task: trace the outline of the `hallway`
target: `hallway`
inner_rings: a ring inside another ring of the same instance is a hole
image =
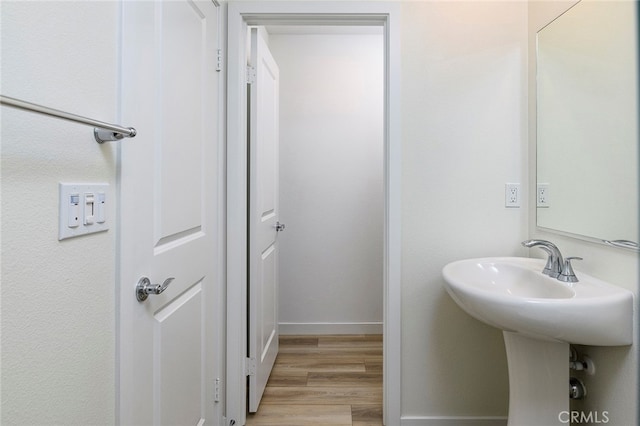
[[[324,335],[322,336],[280,336],[280,346],[278,356],[262,400],[258,413],[248,416],[247,425],[299,426],[312,425],[375,426],[382,425],[382,335]]]

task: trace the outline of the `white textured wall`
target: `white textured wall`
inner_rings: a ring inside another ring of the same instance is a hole
[[[519,243],[527,237],[527,202],[524,196],[522,209],[505,209],[504,204],[504,184],[510,182],[527,183],[527,128],[526,93],[527,5],[523,2],[402,2],[402,135],[403,139],[402,264],[402,412],[406,424],[429,424],[427,418],[438,416],[498,416],[507,414],[508,382],[506,359],[501,332],[467,316],[443,290],[442,267],[449,262],[471,257],[525,255]]]
[[[115,283],[115,144],[98,145],[93,139],[92,128],[1,106],[2,132],[2,273],[1,303],[2,311],[2,407],[2,425],[82,425],[115,423],[115,377]],[[1,5],[2,73],[0,93],[106,121],[117,121],[117,40],[118,2],[21,2],[3,1]],[[58,242],[58,186],[60,182],[109,182],[111,203],[107,214],[112,226],[108,232]]]
[[[280,194],[281,220],[288,227],[280,236],[280,313],[281,332],[381,332],[382,315],[383,161],[383,43],[382,34],[319,35],[307,34],[270,34],[270,47],[280,69]]]
[[[572,401],[572,410],[597,413],[602,420],[602,411],[608,411],[609,424],[618,426],[635,425],[640,419],[638,411],[639,388],[638,367],[640,356],[638,330],[637,304],[634,321],[636,329],[633,346],[613,347],[578,347],[579,351],[590,356],[596,364],[596,374],[592,376],[576,373],[571,374],[584,380],[589,395],[584,401]],[[537,230],[535,204],[530,206],[530,220],[531,238],[543,238],[555,242],[566,256],[579,256],[585,259],[574,266],[577,273],[581,271],[632,291],[638,304],[640,276],[640,265],[638,253]],[[530,191],[535,189],[536,151],[536,127],[535,44],[535,34],[539,29],[572,5],[574,1],[531,1],[529,5],[529,85]],[[531,255],[542,257],[543,253],[537,250],[531,250]],[[619,7],[619,1],[611,0],[611,7]]]

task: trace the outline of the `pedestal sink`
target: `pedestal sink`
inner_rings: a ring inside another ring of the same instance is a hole
[[[503,331],[509,370],[509,426],[561,425],[560,413],[569,411],[568,389],[569,385],[569,344],[604,346],[631,345],[633,340],[633,294],[627,290],[578,272],[579,283],[565,283],[542,274],[545,262],[539,259],[507,257],[462,260],[448,264],[443,269],[447,292],[462,309],[475,318]]]

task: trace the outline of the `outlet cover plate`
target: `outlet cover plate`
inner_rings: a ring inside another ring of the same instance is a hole
[[[518,183],[506,183],[505,186],[505,207],[510,208],[519,208],[521,205],[521,185]]]
[[[537,185],[536,200],[538,208],[549,208],[551,204],[550,195],[550,183],[538,183]]]

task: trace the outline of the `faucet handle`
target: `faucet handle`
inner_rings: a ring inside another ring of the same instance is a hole
[[[573,256],[575,257],[567,257],[565,260],[563,269],[561,273],[558,277],[558,280],[565,282],[569,282],[573,283],[579,281],[574,272],[571,262],[573,260],[583,260],[583,258]]]
[[[541,249],[548,255],[547,260],[545,266],[543,270],[543,274],[551,276],[552,274],[553,256],[551,250],[544,246],[537,246]]]

